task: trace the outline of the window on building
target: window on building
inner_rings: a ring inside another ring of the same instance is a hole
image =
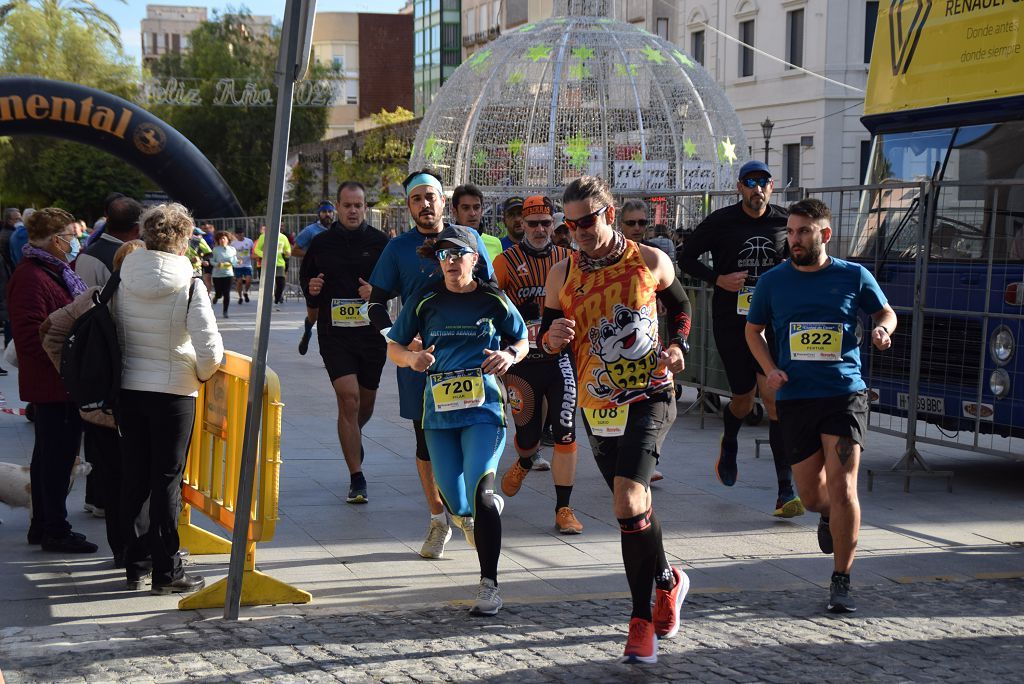
[[[471,37],[474,36],[477,31],[476,23],[477,13],[477,8],[474,7],[467,10],[465,17],[465,25],[463,28],[463,35]]]
[[[739,39],[742,44],[739,45],[739,77],[753,76],[754,72],[754,53],[752,48],[747,46],[754,46],[754,19],[743,21],[739,23]]]
[[[793,195],[792,189],[800,187],[800,144],[785,144],[783,147],[783,175],[784,184],[791,188],[790,196]]]
[[[665,40],[669,40],[669,19],[666,17],[658,17],[656,20],[656,29],[655,34]]]
[[[339,56],[335,55],[332,59],[332,67],[334,71],[339,72],[344,71],[344,60],[343,56]]]
[[[165,50],[166,45],[165,40],[165,34],[160,33],[154,34],[157,51],[159,53]]]
[[[171,51],[175,53],[181,53],[181,38],[180,34],[171,34]]]
[[[797,9],[787,13],[787,20],[786,24],[787,28],[787,40],[786,61],[795,66],[799,67],[803,67],[804,27],[804,9]],[[786,69],[793,68],[787,65]]]
[[[705,65],[705,32],[701,29],[700,31],[691,32],[690,49],[691,55],[693,59],[702,65]]]
[[[182,48],[185,50],[189,50],[191,45],[190,39],[189,35],[183,35],[181,39]]]
[[[150,53],[150,45],[149,34],[144,32],[141,34],[142,46],[142,54],[146,55]]]
[[[870,63],[879,7],[879,2],[876,0],[870,0],[866,3],[865,26],[864,63]]]
[[[346,104],[350,105],[354,105],[358,104],[358,81],[354,79],[346,79],[345,84]]]
[[[859,163],[860,171],[859,182],[866,184],[868,183],[867,177],[871,150],[871,140],[866,140],[860,142],[860,156]]]
[[[510,28],[526,23],[528,19],[528,0],[505,0],[506,26]]]

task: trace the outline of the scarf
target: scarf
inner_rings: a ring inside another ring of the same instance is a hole
[[[531,246],[528,241],[524,238],[519,244],[520,249],[527,255],[537,258],[543,258],[549,256],[552,250],[553,243],[549,241],[542,249],[536,249]]]
[[[58,259],[51,254],[30,244],[26,244],[23,248],[23,256],[33,258],[46,264],[60,268],[61,275],[63,279],[64,283],[72,298],[76,297],[87,289],[86,285],[78,275],[70,267],[66,261]]]
[[[598,258],[591,257],[581,250],[577,252],[579,268],[585,272],[593,272],[606,267],[617,262],[624,254],[626,247],[626,240],[622,233],[618,231],[613,231],[612,247],[610,252],[605,256]]]

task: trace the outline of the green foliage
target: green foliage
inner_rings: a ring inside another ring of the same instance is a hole
[[[306,165],[299,163],[292,168],[290,179],[290,196],[283,206],[283,214],[297,214],[310,213],[320,200],[316,193],[317,187],[316,176],[313,170]]]
[[[404,204],[405,199],[403,194],[391,194],[390,189],[405,178],[412,146],[411,142],[400,138],[388,127],[414,119],[414,113],[399,106],[394,112],[384,109],[370,117],[378,127],[365,134],[363,145],[348,160],[336,155],[334,162],[335,173],[337,181],[355,180],[364,184],[370,192],[378,194],[377,207],[384,207]]]
[[[273,85],[274,69],[278,54],[279,35],[263,36],[257,35],[245,28],[250,15],[243,13],[218,16],[198,28],[190,35],[191,49],[187,55],[164,55],[152,68],[153,76],[201,79],[200,90],[203,105],[196,107],[154,107],[153,111],[188,138],[208,157],[233,190],[248,216],[265,213],[269,181],[275,118],[275,107],[233,107],[212,105],[217,95],[216,84],[220,78],[257,81],[277,98]],[[328,108],[294,108],[292,116],[289,144],[293,145],[320,140],[327,128]],[[321,67],[312,67],[309,78],[321,78],[329,72]]]

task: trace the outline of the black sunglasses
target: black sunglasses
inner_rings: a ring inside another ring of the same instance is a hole
[[[572,230],[583,229],[587,229],[593,227],[596,223],[598,218],[611,208],[611,205],[606,205],[600,209],[577,219],[572,219],[564,218],[565,225]]]
[[[634,220],[624,220],[622,223],[627,226],[633,227],[635,226],[646,227],[649,222],[647,219],[636,219]]]
[[[541,227],[548,228],[552,226],[554,220],[549,219],[545,220],[526,220],[527,225],[532,228]]]
[[[760,178],[745,178],[741,180],[741,183],[747,187],[752,189],[758,186],[765,188],[772,182],[771,178],[758,177]]]

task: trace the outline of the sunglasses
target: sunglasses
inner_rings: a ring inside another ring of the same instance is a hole
[[[635,220],[624,220],[622,223],[627,226],[633,227],[635,226],[646,227],[649,222],[647,219],[637,219]]]
[[[758,186],[765,188],[772,182],[771,178],[758,177],[760,178],[746,178],[739,181],[748,188],[752,189]]]
[[[474,253],[470,250],[461,248],[446,248],[435,251],[435,255],[439,261],[444,262],[450,259],[457,260],[468,254]]]
[[[554,220],[548,219],[546,220],[526,220],[527,225],[532,228],[542,227],[547,228],[551,227]]]
[[[598,218],[611,208],[611,205],[606,205],[600,209],[577,219],[572,219],[564,218],[565,225],[572,230],[585,229],[593,227],[596,223]]]

